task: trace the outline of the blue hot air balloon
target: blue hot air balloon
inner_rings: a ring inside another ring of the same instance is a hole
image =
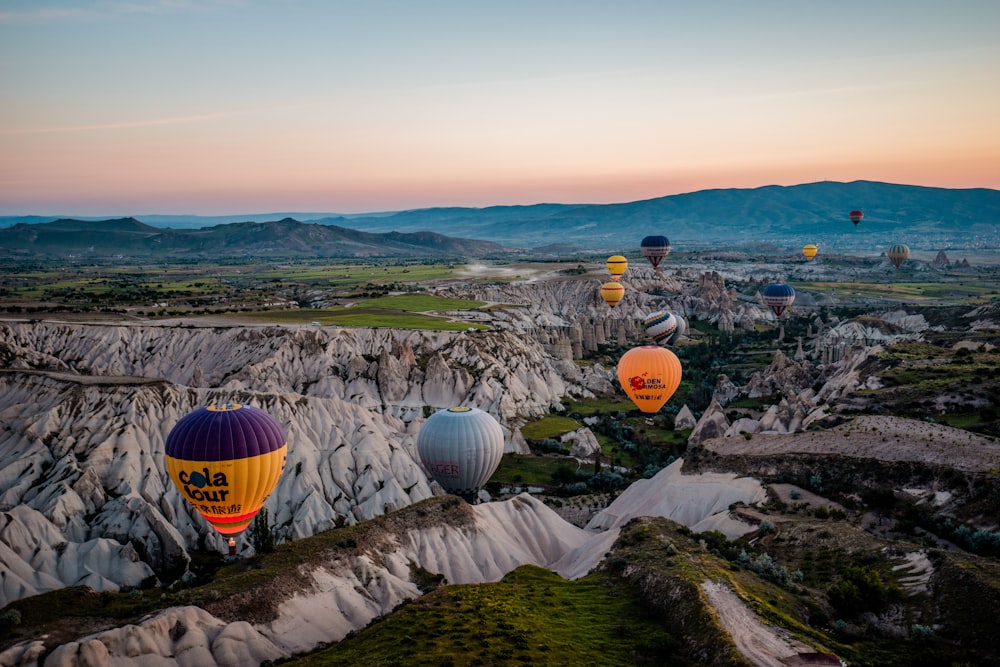
[[[781,283],[774,283],[765,287],[762,293],[763,301],[779,319],[785,310],[789,309],[794,301],[795,297],[795,291],[791,286]]]
[[[646,257],[656,271],[660,263],[669,253],[671,249],[671,244],[667,237],[660,235],[651,235],[643,238],[641,242],[641,251],[644,257]]]
[[[433,413],[422,426],[417,437],[417,449],[419,458],[427,473],[448,492],[472,500],[498,467],[502,457],[504,436],[501,426],[491,415],[477,408],[465,407],[454,407]]]

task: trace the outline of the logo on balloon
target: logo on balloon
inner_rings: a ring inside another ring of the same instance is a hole
[[[635,391],[664,389],[666,385],[664,381],[660,378],[648,378],[644,376],[633,376],[628,379],[630,387]]]
[[[231,491],[227,488],[223,489],[216,487],[228,487],[229,483],[226,474],[222,472],[217,472],[213,475],[209,474],[209,469],[206,467],[199,471],[190,472],[184,471],[179,472],[178,478],[182,485],[182,490],[189,499],[200,501],[223,502]],[[217,490],[202,490],[206,487],[213,487]]]

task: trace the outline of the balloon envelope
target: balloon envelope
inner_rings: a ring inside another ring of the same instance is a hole
[[[791,306],[795,298],[795,290],[789,285],[778,283],[766,286],[762,293],[762,297],[765,304],[773,311],[776,316],[780,318],[783,312]]]
[[[610,281],[602,285],[600,292],[601,298],[612,308],[616,306],[622,299],[625,293],[625,287],[616,281]]]
[[[887,256],[897,270],[901,265],[909,256],[909,249],[906,245],[900,244],[895,244],[888,249]]]
[[[660,235],[645,236],[641,242],[641,250],[644,257],[646,257],[653,267],[657,269],[660,263],[669,253],[671,249],[671,244],[667,237]]]
[[[686,332],[688,328],[688,324],[685,318],[680,315],[675,315],[677,322],[677,326],[674,332],[670,336],[667,342],[671,346],[677,343]]]
[[[648,314],[644,321],[644,328],[647,334],[658,344],[665,344],[676,329],[678,325],[678,321],[676,317],[670,313],[665,311],[659,311]]]
[[[674,393],[680,384],[682,371],[680,361],[672,351],[658,346],[651,346],[632,348],[624,354],[619,361],[617,368],[618,379],[625,392],[637,407],[644,413],[656,413]]]
[[[463,407],[455,407],[435,412],[422,426],[417,437],[417,449],[420,460],[428,474],[447,491],[470,498],[475,495],[494,473],[502,458],[504,437],[501,426],[491,415],[477,408]]]
[[[183,497],[222,535],[235,535],[246,529],[278,482],[286,461],[287,444],[280,425],[266,412],[250,405],[227,404],[200,408],[181,419],[168,434],[165,445],[166,465],[169,476]]]
[[[606,264],[607,269],[611,276],[616,280],[627,270],[628,262],[624,256],[620,255],[613,255],[608,258]]]
[[[808,244],[803,247],[802,252],[808,261],[810,261],[817,255],[818,251],[818,247],[814,244]]]
[[[849,216],[850,220],[856,225],[863,219],[864,215],[863,211],[855,209],[850,211]]]

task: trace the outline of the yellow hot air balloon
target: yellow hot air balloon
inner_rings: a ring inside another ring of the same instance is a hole
[[[909,256],[910,252],[908,246],[901,244],[893,244],[886,253],[888,258],[895,268],[899,269],[901,265]]]
[[[624,256],[620,255],[613,255],[608,258],[606,265],[608,271],[614,280],[619,280],[621,276],[627,270],[628,262]]]
[[[643,413],[656,413],[674,393],[680,385],[682,370],[679,359],[672,351],[656,345],[651,345],[630,349],[620,359],[617,368],[617,376],[622,387],[628,396]]]
[[[267,412],[252,406],[237,404],[203,407],[185,416],[172,428],[165,443],[166,465],[170,478],[181,494],[222,535],[237,535],[246,529],[276,485],[285,465],[287,444],[280,425]]]
[[[625,292],[625,288],[620,282],[610,281],[602,285],[600,292],[601,296],[610,307],[614,307],[623,299]]]
[[[808,244],[803,247],[802,252],[808,261],[812,261],[813,258],[817,255],[818,251],[818,247],[814,244]]]

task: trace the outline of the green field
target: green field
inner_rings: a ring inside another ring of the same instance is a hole
[[[968,281],[930,282],[905,282],[901,281],[884,283],[860,282],[845,281],[841,282],[796,282],[790,283],[796,288],[807,292],[828,293],[834,296],[879,299],[889,299],[915,303],[980,303],[1000,295],[1000,285],[985,283],[979,277],[973,284],[971,276]]]
[[[573,419],[557,415],[548,415],[537,420],[528,423],[521,427],[520,431],[526,440],[539,440],[558,437],[564,434],[578,429],[581,427],[580,423]]]
[[[397,310],[411,312],[419,312],[453,310],[473,310],[485,305],[485,302],[436,296],[428,294],[413,293],[409,294],[394,295],[368,299],[363,302],[363,306],[368,309],[378,309]]]
[[[521,665],[552,666],[579,665],[608,666],[634,664],[637,644],[644,647],[645,658],[660,658],[659,664],[689,664],[674,657],[676,642],[665,630],[662,623],[645,612],[637,595],[610,575],[595,574],[576,581],[568,581],[550,571],[526,564],[505,576],[500,582],[442,587],[414,601],[386,619],[325,650],[284,664],[300,667],[331,667],[341,665]]]
[[[249,315],[231,316],[243,320],[249,318],[259,322],[294,324],[308,324],[315,321],[325,326],[362,327],[378,327],[446,331],[463,331],[473,328],[479,330],[488,330],[490,326],[479,323],[460,321],[454,321],[444,318],[401,310],[387,310],[374,308],[350,307],[337,307],[326,309],[303,309],[260,312]]]

